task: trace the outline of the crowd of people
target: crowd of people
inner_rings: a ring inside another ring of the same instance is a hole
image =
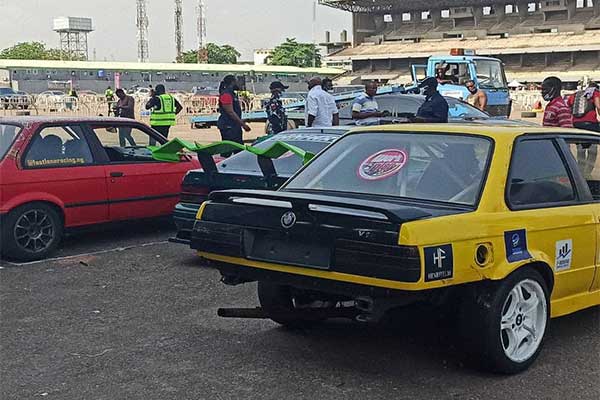
[[[590,81],[589,86],[567,96],[562,96],[562,81],[556,77],[548,77],[543,82],[541,88],[543,98],[547,103],[543,117],[543,125],[553,127],[572,127],[600,132],[600,124],[598,117],[600,110],[600,89],[596,83]],[[221,81],[219,89],[219,117],[217,125],[223,139],[243,144],[243,131],[249,132],[251,128],[242,117],[242,109],[238,95],[240,88],[237,78],[230,74]],[[329,127],[339,125],[339,111],[334,97],[331,93],[333,86],[331,79],[314,77],[307,82],[308,88],[305,110],[305,127]],[[438,91],[438,86],[450,83],[456,84],[443,68],[437,68],[435,77],[426,78],[417,86],[420,92],[426,98],[413,117],[408,118],[408,122],[437,123],[444,123],[448,121],[448,103]],[[150,126],[168,138],[170,127],[176,124],[176,115],[180,113],[183,107],[171,94],[166,93],[164,85],[160,84],[151,90],[151,96],[145,106],[145,110],[150,110]],[[271,97],[265,104],[267,119],[267,134],[275,134],[288,129],[288,119],[280,96],[289,87],[278,81],[273,81],[270,86]],[[363,93],[352,102],[352,120],[359,121],[388,117],[390,112],[380,109],[376,97],[378,86],[376,82],[367,82]],[[109,114],[127,118],[134,118],[135,100],[121,89],[114,91],[109,86],[104,94],[109,105]],[[465,101],[485,112],[487,104],[487,97],[484,91],[478,89],[474,80],[467,80],[465,85],[470,94]],[[119,138],[122,145],[126,143],[135,144],[129,132],[119,132]]]
[[[325,128],[339,125],[339,112],[335,98],[331,93],[333,86],[332,80],[327,78],[313,77],[307,82],[308,88],[305,110],[305,126]],[[252,128],[242,119],[242,111],[237,93],[239,89],[239,84],[235,76],[229,75],[224,78],[220,85],[219,92],[219,117],[217,126],[220,131],[222,139],[239,143],[243,143],[243,131],[249,132]],[[448,121],[448,104],[438,91],[438,80],[433,76],[422,81],[419,86],[421,93],[425,96],[425,100],[414,117],[409,120],[412,122],[444,123]],[[288,129],[288,119],[280,96],[289,87],[278,81],[274,81],[270,85],[271,98],[265,103],[265,110],[267,117],[267,135],[275,134]],[[379,118],[389,116],[389,111],[380,111],[376,98],[378,87],[376,82],[368,82],[365,86],[365,92],[354,100],[352,107],[352,119],[357,120],[365,120],[371,118]]]

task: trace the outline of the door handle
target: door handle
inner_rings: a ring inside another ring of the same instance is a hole
[[[122,172],[110,172],[110,177],[120,177],[124,176],[124,173]]]

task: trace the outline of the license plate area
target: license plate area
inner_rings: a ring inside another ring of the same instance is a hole
[[[283,233],[282,234],[265,231],[256,231],[245,229],[243,235],[243,245],[246,258],[253,260],[270,262],[326,270],[330,269],[331,259],[331,247],[325,242],[290,236]]]

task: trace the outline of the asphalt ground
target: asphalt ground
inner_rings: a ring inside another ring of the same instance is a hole
[[[174,229],[162,223],[130,223],[97,232],[82,232],[68,238],[54,260],[18,265],[2,262],[0,276],[0,399],[303,399],[503,399],[600,399],[600,307],[553,320],[541,356],[529,370],[517,376],[500,376],[481,373],[464,364],[447,325],[442,324],[430,310],[408,309],[396,313],[385,323],[368,325],[347,321],[332,321],[304,331],[289,331],[268,320],[223,319],[216,316],[218,306],[257,306],[254,283],[230,288],[220,283],[218,272],[206,269],[187,247],[165,242]]]

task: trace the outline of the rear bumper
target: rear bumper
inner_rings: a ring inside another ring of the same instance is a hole
[[[175,207],[173,214],[173,219],[177,228],[177,235],[174,237],[169,239],[170,242],[190,245],[191,241],[191,236],[198,210],[200,206],[199,204],[187,203],[178,203]]]
[[[277,270],[273,270],[234,263],[227,261],[217,260],[212,256],[201,252],[199,253],[207,262],[206,267],[218,270],[223,277],[223,281],[232,284],[259,281],[263,281],[331,294],[345,296],[349,298],[367,297],[374,298],[409,298],[413,301],[426,300],[436,293],[449,290],[446,288],[438,288],[426,290],[418,290],[405,288],[380,286],[376,284],[369,284],[365,282],[359,282],[362,278],[355,275],[356,281],[347,281],[336,279],[322,278]]]
[[[194,225],[191,237],[191,247],[199,251],[199,255],[215,262],[215,266],[225,275],[230,276],[232,281],[262,280],[261,276],[268,280],[271,272],[280,272],[291,278],[313,283],[308,285],[319,286],[324,283],[328,285],[333,281],[346,282],[370,288],[383,288],[407,290],[420,290],[421,270],[419,256],[412,253],[414,249],[403,246],[366,243],[344,239],[336,239],[325,246],[318,246],[321,241],[328,241],[326,238],[310,241],[297,237],[288,237],[279,241],[276,237],[266,236],[271,242],[264,253],[260,232],[256,234],[249,229],[234,225],[200,221]]]

